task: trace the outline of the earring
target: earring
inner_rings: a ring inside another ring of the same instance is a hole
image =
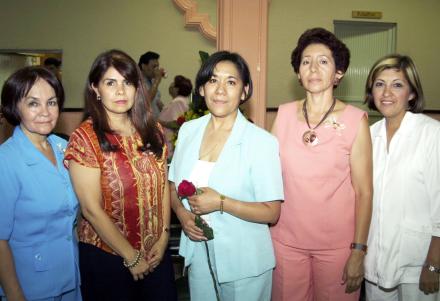
[[[101,101],[101,99],[102,99],[100,95],[97,95],[96,99],[99,101]]]

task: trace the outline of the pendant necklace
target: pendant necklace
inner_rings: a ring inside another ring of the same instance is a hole
[[[304,118],[309,129],[305,132],[304,133],[302,137],[303,143],[307,146],[311,147],[315,146],[319,144],[319,140],[317,134],[314,130],[318,128],[320,126],[333,110],[335,106],[336,102],[336,98],[333,98],[333,100],[332,104],[329,109],[324,115],[322,119],[319,122],[314,128],[311,128],[310,124],[309,123],[307,109],[307,99],[305,99],[303,103],[302,112],[304,116]]]

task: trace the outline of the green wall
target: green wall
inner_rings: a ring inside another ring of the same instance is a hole
[[[160,63],[168,71],[168,78],[163,80],[160,86],[162,97],[165,102],[169,101],[168,86],[175,75],[182,74],[193,80],[200,64],[198,49],[210,52],[215,51],[215,42],[203,38],[197,30],[184,28],[184,15],[171,0],[132,0],[128,1],[104,0],[0,0],[0,49],[61,49],[63,53],[63,82],[66,92],[66,108],[77,108],[83,106],[83,92],[85,80],[92,62],[99,53],[107,49],[116,48],[126,51],[137,61],[140,55],[149,50],[155,51],[161,54]],[[204,10],[216,11],[216,0],[210,0],[203,6]]]
[[[215,50],[215,43],[201,36],[196,29],[187,29],[183,27],[184,21],[183,13],[175,6],[172,0],[132,0],[128,1],[104,0],[0,0],[0,49],[63,49],[63,81],[67,95],[67,107],[83,107],[82,90],[91,63],[98,53],[111,48],[119,48],[129,53],[136,60],[144,51],[151,50],[161,53],[161,65],[167,69],[169,76],[160,86],[164,101],[170,100],[167,89],[174,75],[181,74],[194,79],[199,66],[198,50],[204,50],[211,53]],[[439,77],[436,72],[440,65],[437,55],[440,51],[440,19],[438,15],[440,8],[440,0],[330,0],[269,0],[268,91],[267,107],[273,107],[290,100],[304,96],[290,65],[290,54],[300,34],[308,28],[319,26],[324,27],[333,31],[333,20],[357,20],[351,18],[351,10],[382,11],[383,17],[379,22],[397,22],[397,51],[412,56],[419,69],[426,97],[428,109],[440,109],[440,92],[438,86]],[[216,0],[198,0],[200,12],[210,14],[212,23],[216,22]]]
[[[437,58],[440,51],[440,35],[438,31],[440,27],[440,0],[424,0],[420,1],[408,0],[334,0],[330,1],[320,0],[301,1],[297,0],[271,0],[269,10],[268,81],[268,92],[267,107],[275,107],[292,99],[301,98],[304,94],[290,64],[290,54],[296,44],[298,38],[306,29],[314,27],[323,27],[333,31],[333,20],[355,20],[372,21],[363,19],[351,19],[351,10],[379,11],[383,13],[382,19],[376,21],[397,23],[397,52],[409,55],[413,58],[418,68],[421,78],[428,109],[440,109],[440,98],[439,79],[437,72],[440,68],[440,62]]]

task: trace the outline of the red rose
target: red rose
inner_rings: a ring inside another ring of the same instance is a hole
[[[177,125],[180,126],[186,121],[185,117],[182,115],[183,116],[179,116],[176,121]]]
[[[186,180],[183,180],[178,186],[178,196],[182,198],[188,197],[193,195],[197,192],[196,188],[193,183]]]

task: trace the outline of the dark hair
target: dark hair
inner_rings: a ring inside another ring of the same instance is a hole
[[[53,65],[58,68],[59,67],[61,66],[61,61],[56,58],[50,57],[49,57],[44,60],[44,66],[48,66]]]
[[[148,64],[150,60],[158,60],[160,57],[161,56],[157,53],[150,51],[149,51],[145,53],[139,58],[138,66],[142,69],[142,64]]]
[[[32,67],[25,67],[14,72],[4,83],[1,94],[1,110],[3,115],[10,124],[15,126],[20,124],[21,120],[17,105],[29,92],[35,83],[40,79],[45,80],[54,90],[57,100],[59,111],[61,111],[63,107],[65,98],[64,91],[61,83],[53,73],[43,67],[30,66]]]
[[[372,91],[374,83],[379,74],[385,70],[392,69],[400,71],[404,74],[405,78],[409,84],[411,92],[414,94],[414,98],[409,101],[408,106],[409,104],[408,110],[414,113],[419,113],[423,111],[424,107],[424,96],[421,83],[415,64],[409,56],[405,56],[398,54],[390,54],[378,60],[372,67],[370,71],[366,82],[365,93],[366,94],[364,103],[367,104],[369,109],[378,111],[373,98]]]
[[[178,90],[178,95],[185,96],[185,97],[191,94],[192,89],[192,85],[191,80],[183,76],[179,75],[176,75],[174,79],[174,85]]]
[[[156,122],[151,114],[150,102],[147,98],[147,91],[143,83],[141,72],[135,62],[129,55],[122,51],[113,49],[100,54],[93,63],[87,79],[85,91],[85,112],[86,116],[90,116],[93,122],[93,126],[94,130],[97,135],[101,148],[105,151],[114,151],[118,149],[116,145],[111,144],[104,133],[113,133],[109,125],[108,117],[102,102],[97,100],[97,96],[92,87],[97,86],[107,70],[111,67],[115,68],[124,78],[135,86],[136,90],[135,98],[133,106],[128,112],[128,116],[136,130],[141,137],[143,145],[140,148],[141,151],[151,150],[157,156],[161,156],[164,140]]]
[[[350,59],[350,52],[346,45],[337,38],[334,34],[327,30],[323,28],[313,28],[307,30],[302,34],[298,40],[296,48],[293,51],[291,55],[291,64],[295,72],[295,73],[299,73],[299,69],[302,57],[303,52],[305,48],[312,44],[322,44],[329,48],[332,53],[333,58],[335,62],[336,70],[345,73],[349,65]]]
[[[227,61],[233,63],[236,67],[243,83],[243,88],[248,86],[248,92],[244,91],[245,93],[245,99],[240,102],[240,105],[249,100],[252,95],[253,90],[253,86],[249,68],[245,60],[238,53],[234,53],[227,51],[218,51],[220,52],[213,53],[202,65],[198,72],[196,77],[195,88],[195,94],[201,97],[199,90],[203,86],[210,80],[214,72],[216,65],[220,62]]]

